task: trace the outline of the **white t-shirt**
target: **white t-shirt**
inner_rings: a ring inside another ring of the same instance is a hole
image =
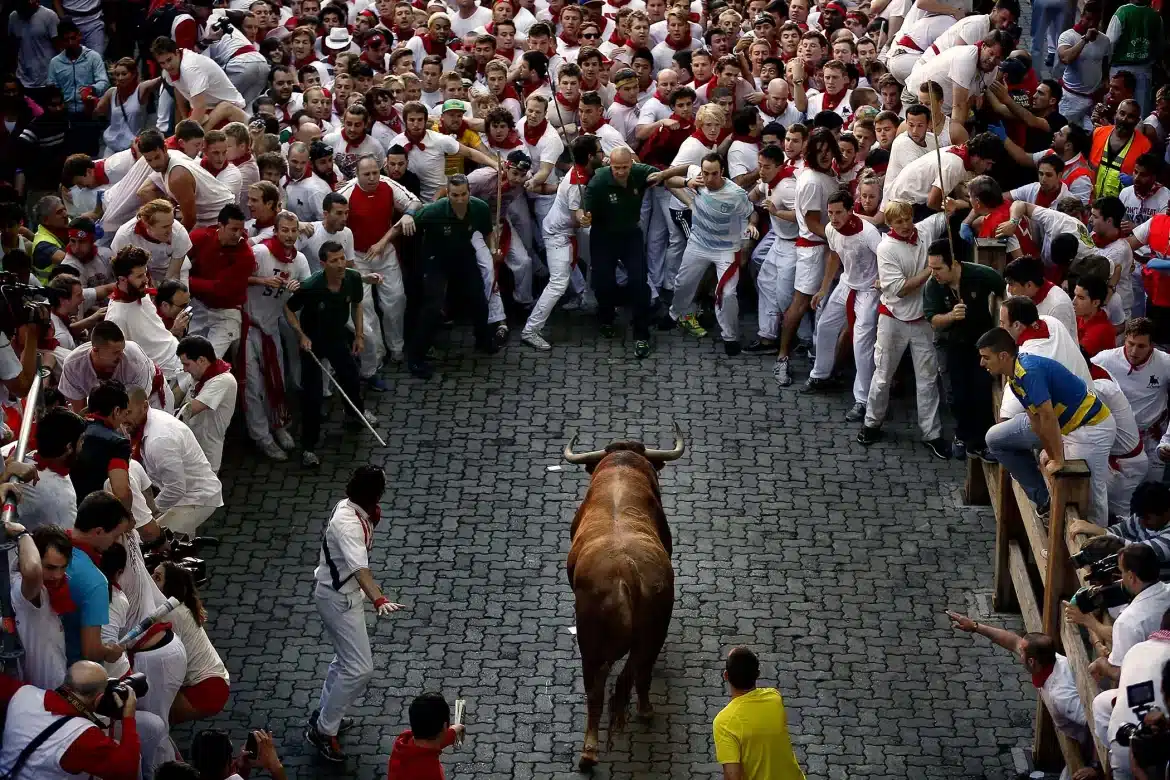
[[[778,208],[782,210],[795,210],[795,196],[797,179],[795,175],[786,177],[773,186],[766,182],[759,182],[755,187]],[[793,241],[799,236],[799,227],[797,222],[782,219],[769,213],[771,228],[779,239]]]
[[[340,583],[339,593],[353,593],[360,599],[362,595],[354,573],[361,569],[369,567],[368,552],[372,544],[373,528],[365,511],[349,500],[343,498],[334,508],[325,530],[324,543],[328,551],[328,558],[324,547],[319,547],[319,562],[314,572],[316,582],[331,588],[335,586],[334,573]]]
[[[179,413],[179,418],[188,424],[200,446],[213,472],[217,473],[221,464],[225,436],[235,410],[238,388],[237,381],[230,371],[213,377],[204,383],[202,388],[186,403]],[[196,414],[192,413],[190,402],[195,400],[205,404],[208,408]]]
[[[813,118],[823,110],[826,94],[821,92],[817,92],[807,96],[807,108],[805,113],[807,117]],[[837,105],[832,110],[837,113],[844,119],[848,120],[852,115],[852,109],[850,103],[850,98],[851,90],[847,90],[844,96]]]
[[[611,125],[626,139],[626,143],[632,147],[636,144],[636,128],[639,116],[639,108],[635,106],[627,106],[615,100],[606,110],[605,116]]]
[[[156,498],[156,505],[163,511],[174,506],[223,506],[222,487],[193,432],[185,423],[166,413],[152,408],[148,412],[141,448],[141,462],[154,485],[159,486],[161,491]]]
[[[65,530],[73,529],[75,522],[78,502],[73,484],[68,474],[62,474],[46,468],[38,470],[38,481],[23,484],[18,509],[18,521],[30,532],[44,525],[56,525]],[[15,441],[4,449],[5,457],[15,448]],[[25,461],[32,462],[31,454]]]
[[[925,62],[958,45],[972,45],[986,37],[991,28],[990,16],[986,14],[968,16],[958,21],[938,36],[931,47],[925,51],[920,62]],[[914,94],[918,93],[915,88]]]
[[[148,295],[134,302],[111,300],[107,307],[106,320],[114,322],[120,326],[126,338],[136,344],[162,370],[164,378],[168,381],[174,380],[182,370],[182,364],[176,353],[178,340],[166,327],[157,311],[156,305],[151,297]]]
[[[1104,76],[1102,69],[1103,61],[1112,55],[1112,43],[1106,35],[1098,34],[1096,40],[1086,44],[1072,63],[1065,64],[1061,80],[1063,88],[1078,93],[1091,94],[1099,88]],[[1068,29],[1061,33],[1058,42],[1058,49],[1067,46],[1076,46],[1084,37],[1074,29]]]
[[[1065,656],[1057,654],[1054,669],[1039,691],[1053,718],[1054,724],[1060,731],[1079,742],[1086,743],[1091,739],[1083,706],[1073,673]]]
[[[715,148],[692,136],[688,136],[683,142],[671,163],[671,167],[682,165],[694,166],[700,165],[703,157]],[[669,209],[680,211],[686,210],[686,205],[672,194],[669,203]]]
[[[254,326],[274,336],[278,333],[279,324],[282,319],[287,296],[287,288],[274,288],[261,285],[249,285],[247,291],[246,311]],[[256,265],[253,275],[258,278],[277,277],[284,281],[305,281],[312,273],[305,254],[298,251],[291,262],[284,262],[276,259],[266,245],[262,243],[253,247]],[[320,232],[325,232],[321,227]]]
[[[63,364],[61,377],[58,389],[70,401],[85,401],[88,395],[102,380],[98,377],[91,360],[92,344],[86,343],[77,347]],[[128,388],[139,388],[150,394],[152,406],[158,400],[152,393],[154,378],[155,364],[137,344],[128,339],[120,361],[110,378],[119,380]]]
[[[920,146],[911,139],[908,133],[901,134],[896,137],[891,147],[889,161],[885,178],[886,186],[883,193],[882,208],[892,199],[893,186],[907,166],[937,148],[938,142],[936,136],[928,131],[924,140],[926,145]],[[911,185],[915,192],[921,187],[920,183]],[[926,170],[920,172],[919,177],[924,179],[926,175]]]
[[[877,278],[877,262],[876,251],[882,239],[882,234],[876,227],[866,220],[861,220],[862,230],[857,235],[844,236],[829,223],[826,215],[825,230],[828,247],[841,258],[842,270],[840,281],[851,290],[863,290],[872,288]]]
[[[742,175],[756,171],[758,167],[758,160],[759,148],[758,144],[751,144],[741,141],[733,141],[730,145],[727,152],[728,174],[730,178],[734,179]]]
[[[888,170],[883,197],[883,205],[896,200],[916,204],[926,204],[931,188],[937,184],[939,170],[937,157],[932,146],[933,135],[928,135],[928,148],[919,147],[908,139],[902,143],[904,135],[897,138],[891,150],[898,149],[900,163],[912,155],[918,155],[901,166],[896,178],[891,179]],[[953,188],[960,181],[948,175],[947,184]],[[955,159],[961,169],[962,161],[955,155],[942,154],[944,158],[948,156]],[[944,159],[944,173],[948,172],[948,161]]]
[[[1158,639],[1149,639],[1148,635],[1131,646],[1125,656],[1125,663],[1121,665],[1121,674],[1116,692],[1117,698],[1111,714],[1107,733],[1110,744],[1115,739],[1117,732],[1124,723],[1138,723],[1138,719],[1128,702],[1127,687],[1153,681],[1154,699],[1152,705],[1165,711],[1166,705],[1162,691],[1163,670],[1170,657],[1170,642]]]
[[[11,580],[11,597],[18,635],[23,646],[29,649],[21,659],[20,666],[23,681],[40,688],[50,691],[63,683],[67,669],[64,629],[60,618],[51,608],[47,590],[42,584],[38,606],[28,602],[21,593],[22,579],[18,569],[13,566]]]
[[[584,192],[586,184],[578,179],[578,175],[574,169],[560,181],[553,204],[543,222],[542,227],[546,245],[551,243],[556,246],[564,246],[575,235],[579,228],[573,224],[572,215],[576,210],[582,208]]]
[[[384,146],[370,134],[366,134],[358,144],[352,144],[344,137],[343,132],[339,130],[324,137],[323,142],[333,148],[335,153],[334,160],[345,179],[353,179],[356,175],[357,162],[360,158],[367,155],[372,155],[380,162],[384,161],[386,152]]]
[[[669,117],[673,113],[670,107],[655,96],[652,97],[639,109],[637,125],[641,126],[653,124]]]
[[[333,189],[326,181],[315,174],[313,174],[295,182],[289,182],[285,188],[285,192],[288,208],[296,214],[301,221],[314,221],[322,219],[323,200]],[[340,183],[342,175],[335,165],[335,172]]]
[[[560,175],[556,168],[556,164],[564,150],[564,143],[559,134],[550,122],[546,126],[541,136],[535,144],[529,144],[525,135],[525,126],[521,125],[518,130],[526,152],[532,161],[534,171],[538,170],[541,165],[547,163],[553,166],[552,172],[546,180],[546,184],[555,184],[560,180]]]
[[[183,685],[190,686],[214,677],[221,678],[226,681],[230,681],[230,676],[223,662],[208,637],[204,628],[196,623],[195,619],[186,605],[180,604],[167,618],[187,652],[187,670]]]
[[[321,269],[320,248],[326,241],[338,242],[343,248],[347,261],[352,261],[354,257],[354,247],[352,231],[347,226],[335,233],[328,232],[321,221],[314,221],[314,234],[307,237],[302,234],[298,239],[297,248],[304,256],[311,273],[315,273]]]
[[[827,207],[828,198],[839,188],[838,182],[831,176],[806,167],[797,178],[795,197],[795,211],[799,228],[799,237],[820,244],[825,240],[811,231],[807,224],[807,212],[819,212],[823,224],[828,222]]]
[[[491,9],[477,4],[473,13],[469,18],[463,18],[458,10],[449,12],[452,33],[461,39],[468,33],[491,22],[493,18]]]
[[[1053,239],[1064,233],[1071,233],[1079,239],[1077,258],[1092,256],[1098,253],[1084,224],[1075,218],[1054,209],[1035,207],[1028,219],[1030,235],[1041,246],[1041,257],[1047,263],[1051,263],[1051,247]]]
[[[1120,667],[1132,647],[1147,640],[1150,634],[1159,629],[1163,615],[1170,606],[1170,585],[1160,582],[1148,586],[1138,594],[1114,621],[1112,635],[1112,650],[1108,659],[1111,665]]]
[[[907,79],[906,88],[912,94],[918,94],[919,86],[926,81],[934,81],[940,84],[943,92],[942,111],[949,115],[953,105],[953,87],[956,85],[967,88],[970,99],[982,95],[988,85],[994,81],[999,71],[998,67],[987,74],[978,69],[978,50],[975,45],[952,47],[931,60],[920,60]]]
[[[144,249],[150,256],[148,268],[152,281],[157,284],[165,280],[168,267],[173,258],[185,258],[192,246],[188,231],[176,218],[174,223],[170,243],[158,243],[145,234],[145,230],[138,230],[139,220],[133,219],[119,227],[111,245],[111,251],[114,256],[127,245]]]
[[[420,194],[423,202],[428,203],[434,200],[436,192],[446,185],[445,164],[446,155],[459,153],[459,142],[453,138],[428,129],[421,142],[424,148],[413,147],[408,150],[408,169],[416,174],[420,180]],[[402,133],[395,137],[390,146],[400,145],[405,148],[411,143],[406,134]]]
[[[163,75],[165,83],[173,87],[189,101],[195,95],[204,95],[209,110],[221,102],[229,102],[243,110],[248,108],[243,98],[221,67],[208,57],[183,49],[180,53],[180,73],[177,82],[164,70]]]
[[[100,633],[102,641],[107,644],[115,644],[118,640],[130,626],[129,620],[130,606],[127,596],[117,588],[113,588],[110,596],[108,612],[109,621],[101,627]],[[124,651],[115,662],[103,662],[108,677],[120,677],[130,672],[131,666]]]

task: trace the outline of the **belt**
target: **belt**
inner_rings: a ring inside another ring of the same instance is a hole
[[[246,45],[236,50],[228,59],[229,61],[234,58],[247,53],[254,53],[258,51],[256,47],[252,45]]]
[[[1094,98],[1092,94],[1079,91],[1070,87],[1061,79],[1060,85],[1061,84],[1063,90],[1078,96],[1090,99]]]
[[[1119,461],[1136,457],[1144,453],[1144,441],[1139,436],[1139,444],[1132,450],[1125,454],[1114,456],[1110,456],[1108,459],[1110,467],[1115,470],[1119,470]]]
[[[826,245],[824,241],[817,241],[806,239],[803,237],[798,237],[795,241],[796,247],[821,247]]]
[[[942,52],[938,48],[936,44],[932,44],[928,50],[929,51],[936,55],[940,54]]]
[[[910,320],[903,320],[899,318],[883,304],[879,302],[878,310],[880,315],[883,315],[904,323],[909,324],[925,321],[925,317],[923,316]]]

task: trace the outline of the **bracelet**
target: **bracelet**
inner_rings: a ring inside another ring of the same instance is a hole
[[[389,604],[390,600],[384,596],[380,596],[374,603],[375,610],[379,608],[384,604]]]

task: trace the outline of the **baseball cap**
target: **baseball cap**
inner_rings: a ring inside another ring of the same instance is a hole
[[[754,17],[753,22],[753,27],[765,24],[775,26],[775,20],[771,15],[761,12]]]
[[[311,142],[309,153],[310,160],[316,160],[331,156],[335,153],[332,147],[319,140]]]
[[[467,112],[468,110],[467,104],[463,101],[458,99],[448,99],[442,105],[442,112],[455,111]]]
[[[532,164],[531,159],[528,154],[521,150],[514,150],[508,154],[506,159],[509,166],[525,171],[532,169]]]

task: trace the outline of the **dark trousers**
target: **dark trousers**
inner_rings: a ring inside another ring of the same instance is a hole
[[[635,339],[648,341],[651,309],[644,236],[640,228],[621,231],[605,230],[599,226],[591,230],[590,242],[593,286],[598,302],[598,317],[601,325],[612,325],[615,318],[618,295],[616,269],[619,262],[624,266],[628,277],[627,290],[632,311],[632,325]]]
[[[982,449],[985,445],[985,436],[995,419],[992,407],[992,381],[989,373],[981,367],[979,351],[971,344],[938,344],[936,351],[948,404],[956,421],[956,435],[970,449]]]
[[[319,441],[322,419],[323,390],[326,379],[315,361],[303,349],[301,353],[302,379],[302,449],[314,452]],[[352,354],[352,338],[331,340],[324,338],[313,338],[313,353],[320,361],[328,360],[338,384],[359,410],[364,410],[360,389],[359,371],[357,358]],[[353,415],[352,409],[346,404],[346,415]]]
[[[483,281],[473,248],[469,245],[463,250],[454,252],[426,251],[420,253],[415,286],[422,298],[407,344],[408,359],[413,362],[423,361],[441,322],[441,310],[447,299],[449,287],[455,308],[451,315],[466,314],[471,318],[477,348],[486,349],[491,346],[492,330],[487,323],[488,307]]]

